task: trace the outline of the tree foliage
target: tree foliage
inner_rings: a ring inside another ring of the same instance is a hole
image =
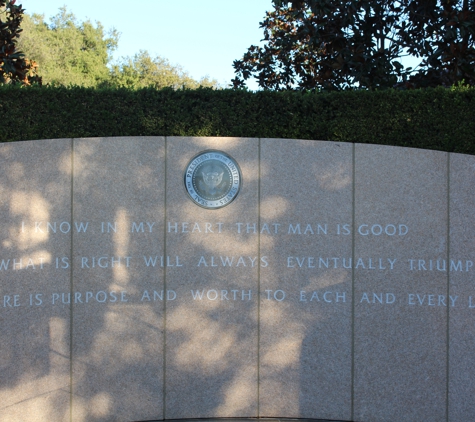
[[[236,77],[233,81],[234,87],[243,87],[248,79],[254,76],[263,89],[324,89],[331,90],[357,87],[371,89],[391,87],[397,85],[408,87],[450,85],[463,81],[469,84],[475,84],[475,51],[474,47],[475,27],[475,0],[380,0],[296,0],[290,1],[274,0],[274,10],[268,12],[261,26],[264,30],[264,46],[251,46],[241,59],[234,62]],[[416,69],[404,68],[400,58],[408,54],[420,59],[420,64]]]
[[[206,77],[198,81],[194,80],[179,66],[172,65],[165,59],[160,57],[152,58],[147,51],[141,51],[132,57],[124,57],[114,63],[111,55],[118,45],[119,35],[115,29],[107,32],[98,21],[94,24],[89,21],[79,22],[73,14],[63,7],[56,16],[52,17],[48,23],[43,16],[35,14],[31,16],[25,15],[22,34],[18,43],[24,51],[38,62],[40,72],[45,83],[56,86],[113,87],[135,89],[150,87],[159,88],[168,87],[179,88],[218,87],[217,82]]]
[[[46,22],[43,15],[26,16],[23,26],[24,30],[20,38],[19,44],[24,51],[38,62],[40,72],[45,83],[54,85],[96,87],[109,78],[109,71],[108,64],[112,57],[112,53],[117,46],[119,35],[115,29],[106,34],[103,27],[100,23],[93,24],[89,21],[78,22],[74,15],[63,6],[58,14],[51,18],[50,24]]]
[[[37,74],[37,63],[26,58],[22,51],[17,49],[18,38],[22,30],[20,27],[23,19],[24,9],[19,5],[15,5],[15,0],[0,0],[0,84],[19,83],[25,85],[29,85],[33,83],[41,84],[41,79]]]
[[[420,70],[411,77],[411,82],[417,86],[434,86],[441,85],[448,86],[463,82],[469,85],[475,85],[475,0],[418,0],[406,2],[405,11],[408,20],[401,22],[399,34],[404,45],[411,54],[422,59]]]
[[[131,58],[129,57],[122,58],[119,63],[112,66],[110,80],[108,84],[114,87],[136,89],[150,87],[158,89],[169,87],[176,89],[185,88],[212,87],[216,88],[218,85],[216,80],[211,80],[207,77],[197,81],[190,77],[188,73],[181,68],[181,66],[173,65],[165,58],[159,57],[152,58],[147,51],[142,50]]]

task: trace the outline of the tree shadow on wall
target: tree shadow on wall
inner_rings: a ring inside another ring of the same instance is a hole
[[[260,153],[266,164],[259,167],[259,141],[218,138],[169,138],[166,143],[163,138],[110,138],[74,140],[73,171],[71,167],[71,140],[19,144],[2,145],[2,196],[2,255],[2,259],[33,256],[36,267],[2,273],[2,295],[21,295],[23,302],[32,294],[43,293],[41,306],[4,307],[1,311],[2,325],[1,365],[2,371],[0,410],[11,420],[71,420],[150,420],[180,418],[281,416],[286,417],[345,417],[348,376],[349,298],[348,274],[339,270],[288,269],[288,256],[313,256],[317,247],[331,254],[347,254],[345,240],[335,234],[336,224],[349,222],[344,204],[348,194],[348,178],[351,168],[348,150],[340,156],[338,143],[315,158],[315,143],[302,140],[297,148],[286,149],[290,141],[262,141]],[[236,201],[221,210],[204,210],[190,201],[183,187],[183,171],[195,153],[208,149],[220,149],[232,155],[242,168],[244,185]],[[72,222],[72,229],[68,233],[35,231],[35,221]],[[305,225],[328,224],[328,234],[303,234]],[[287,292],[284,302],[268,298],[266,290]],[[68,257],[68,268],[56,268],[56,258]],[[289,224],[301,224],[302,235],[289,233]],[[345,303],[336,303],[336,292],[347,294]],[[28,221],[29,237],[22,233],[21,221]],[[302,303],[299,291],[307,291],[309,302]],[[40,257],[49,257],[44,269],[39,270]],[[313,291],[318,293],[321,302],[309,301]],[[87,225],[87,230],[75,230],[75,223]],[[322,299],[326,291],[330,292],[331,304]],[[280,233],[273,233],[273,224],[280,224]],[[269,232],[262,230],[262,224],[268,224]]]
[[[3,144],[0,147],[0,171],[1,249],[0,292],[1,301],[0,318],[0,365],[2,374],[0,378],[0,412],[3,420],[68,420],[69,414],[70,361],[69,351],[70,347],[69,326],[70,310],[68,305],[51,306],[52,297],[56,292],[69,290],[69,269],[56,268],[56,258],[70,259],[70,248],[71,234],[69,228],[70,214],[70,140],[57,140]]]

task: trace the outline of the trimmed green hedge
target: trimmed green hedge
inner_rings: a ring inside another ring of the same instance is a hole
[[[376,92],[364,91],[349,91],[328,93],[272,92],[256,92],[204,89],[175,91],[171,89],[160,90],[146,89],[137,91],[123,90],[98,90],[82,88],[26,88],[3,86],[0,90],[0,142],[54,138],[163,135],[174,136],[223,136],[328,140],[405,146],[475,154],[475,89],[467,88],[447,89],[443,88],[407,91],[389,90]]]

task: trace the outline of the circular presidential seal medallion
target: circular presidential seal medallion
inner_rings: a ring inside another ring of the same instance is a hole
[[[213,150],[204,151],[197,155],[190,161],[185,170],[184,181],[186,190],[192,200],[199,206],[209,209],[215,209],[223,207],[232,202],[238,194],[242,183],[242,178],[239,166],[235,160],[224,152]]]

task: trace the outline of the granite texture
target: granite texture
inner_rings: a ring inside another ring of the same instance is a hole
[[[88,223],[87,233],[74,233],[73,292],[79,295],[73,304],[73,342],[72,346],[73,366],[73,397],[72,410],[73,420],[125,421],[159,419],[163,418],[163,357],[164,303],[160,296],[164,288],[164,268],[159,265],[164,252],[163,222],[165,201],[165,145],[164,138],[156,137],[135,138],[74,139],[74,155],[74,221]]]
[[[352,222],[352,146],[348,144],[310,141],[267,139],[261,141],[260,215],[261,232],[260,236],[261,254],[270,265],[261,268],[260,277],[260,416],[299,418],[313,417],[349,420],[351,413],[351,271],[342,267],[342,258],[351,257],[351,236],[345,233],[344,226]]]
[[[373,145],[301,140],[226,138],[126,137],[118,138],[68,139],[0,144],[0,420],[94,422],[229,417],[305,418],[365,421],[466,421],[475,419],[472,354],[475,346],[473,277],[475,258],[474,194],[475,157],[424,150]],[[191,158],[210,148],[230,154],[241,167],[243,183],[239,196],[224,208],[209,211],[192,202],[185,191],[183,173]]]
[[[56,292],[69,289],[69,269],[56,268],[56,258],[70,258],[70,241],[71,233],[67,231],[67,224],[62,226],[63,232],[59,228],[61,223],[71,221],[71,140],[44,140],[43,141],[0,144],[0,328],[0,421],[69,421],[70,393],[70,365],[69,354],[70,332],[70,305],[52,304],[52,297]]]
[[[354,419],[366,421],[387,421],[444,420],[446,412],[446,398],[447,308],[439,299],[447,296],[447,272],[437,271],[434,261],[447,259],[447,153],[372,145],[355,145],[355,162],[354,295]]]
[[[453,297],[454,306],[449,307],[449,338],[450,342],[448,368],[449,372],[449,398],[448,409],[449,421],[462,421],[475,420],[475,404],[473,400],[475,393],[473,355],[475,348],[475,327],[473,323],[475,315],[475,291],[473,286],[475,255],[475,226],[473,218],[473,210],[475,206],[474,188],[475,184],[475,157],[458,154],[452,154],[450,159],[450,259],[455,265],[450,272],[450,285],[449,294]]]
[[[257,302],[258,292],[258,235],[252,230],[247,234],[247,226],[242,226],[242,232],[238,233],[238,223],[256,224],[258,219],[258,141],[254,139],[210,138],[167,138],[167,232],[166,255],[171,257],[171,265],[166,268],[166,287],[176,293],[176,299],[166,302],[166,419],[243,416],[257,417],[257,356],[258,346]],[[197,153],[210,149],[220,150],[232,156],[241,168],[243,183],[241,190],[234,202],[221,209],[209,210],[199,207],[192,202],[184,189],[183,174],[188,163]],[[203,300],[192,295],[203,294]]]

